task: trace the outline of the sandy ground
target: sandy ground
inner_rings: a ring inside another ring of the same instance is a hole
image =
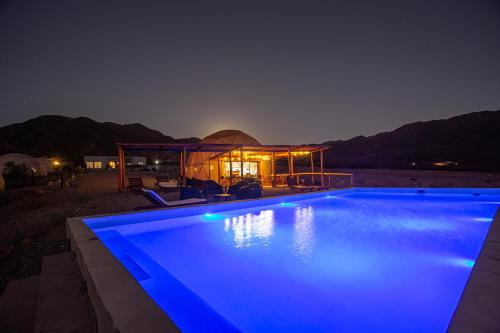
[[[336,169],[335,172],[345,172],[354,174],[354,187],[442,187],[446,188],[450,187],[461,188],[500,188],[500,173],[464,172],[433,171],[415,170],[390,170],[386,169],[376,170],[371,169],[353,170],[346,170]]]
[[[4,192],[0,214],[0,294],[2,293],[8,281],[40,273],[41,261],[42,256],[68,251],[69,245],[66,238],[65,221],[68,217],[132,211],[135,207],[148,206],[149,202],[140,195],[130,192],[118,193],[117,188],[116,171],[100,171],[80,175],[74,179],[69,187],[61,190],[58,185],[32,187]],[[411,170],[334,170],[338,172],[354,173],[354,186],[361,187],[500,187],[500,173],[418,171]],[[155,174],[151,172],[144,172],[140,174],[128,173],[127,176],[142,176],[146,187],[154,187]],[[264,193],[267,196],[289,194],[289,190],[279,189],[266,189]],[[335,186],[349,186],[349,177],[335,181]],[[164,194],[167,200],[178,200],[178,193]]]

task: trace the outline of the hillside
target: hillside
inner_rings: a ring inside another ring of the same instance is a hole
[[[29,154],[35,156],[61,156],[76,161],[80,161],[83,155],[116,155],[116,142],[197,142],[198,138],[177,139],[164,135],[158,131],[150,129],[140,124],[128,124],[122,125],[109,122],[100,123],[85,117],[72,118],[63,116],[45,115],[24,122],[10,125],[0,128],[0,155],[11,152],[17,152]]]
[[[333,147],[325,153],[325,163],[326,167],[345,168],[391,168],[406,169],[410,168],[425,169],[500,171],[500,111],[481,111],[447,119],[413,123],[405,125],[393,131],[366,137],[360,136],[345,141],[329,141],[324,143]],[[0,128],[0,155],[9,152],[26,153],[35,156],[62,156],[79,162],[83,155],[99,155],[116,154],[115,142],[197,142],[199,138],[175,139],[139,124],[128,124],[122,125],[109,122],[100,123],[85,117],[74,118],[48,115]],[[454,162],[446,166],[434,166],[435,162]]]
[[[325,161],[326,165],[342,168],[415,168],[422,169],[437,168],[461,170],[500,171],[500,110],[498,111],[484,111],[466,114],[448,119],[413,123],[405,125],[393,131],[366,137],[362,136],[355,137],[349,140],[324,142],[332,147],[325,155]],[[443,167],[436,167],[434,162],[452,161],[458,163]]]

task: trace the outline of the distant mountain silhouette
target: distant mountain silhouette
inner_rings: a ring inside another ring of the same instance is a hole
[[[35,156],[59,156],[81,162],[83,155],[116,155],[116,142],[159,142],[163,143],[180,142],[198,142],[199,138],[177,139],[164,135],[158,131],[150,129],[140,124],[128,124],[122,125],[109,122],[100,123],[86,117],[73,118],[54,115],[45,115],[24,122],[10,125],[0,128],[0,155],[11,152],[25,153]]]
[[[500,171],[500,110],[471,113],[443,120],[437,120],[407,124],[393,131],[366,137],[360,136],[344,141],[332,141],[324,143],[333,147],[325,153],[325,165],[340,168],[394,168],[443,169],[493,171]],[[433,165],[440,162],[453,162],[443,166]]]
[[[500,110],[475,112],[447,119],[413,123],[405,125],[393,131],[366,137],[360,136],[348,140],[331,141],[323,143],[333,147],[325,153],[325,166],[337,168],[397,168],[474,170],[483,171],[500,171]],[[72,118],[63,116],[46,115],[0,128],[0,154],[12,152],[26,153],[35,156],[61,156],[76,161],[81,161],[84,155],[116,155],[116,142],[198,142],[198,138],[175,139],[139,124],[128,124],[122,125],[109,122],[100,123],[85,117]],[[445,166],[434,166],[440,162],[452,162]]]

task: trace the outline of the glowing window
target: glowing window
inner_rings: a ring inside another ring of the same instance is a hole
[[[243,176],[257,176],[258,174],[258,162],[244,162],[243,165]],[[241,163],[239,162],[232,162],[232,166],[233,176],[234,174],[238,175],[241,175]],[[225,166],[225,172],[228,176],[229,175],[230,169],[230,162],[224,162]]]

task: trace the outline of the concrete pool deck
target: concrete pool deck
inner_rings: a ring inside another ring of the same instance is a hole
[[[87,285],[89,295],[96,314],[99,332],[178,332],[179,330],[165,312],[153,301],[132,276],[95,235],[93,231],[84,223],[84,217],[67,219],[68,235],[71,242],[71,249],[75,251],[77,260]],[[472,271],[448,329],[448,333],[477,332],[500,332],[500,208],[498,208],[480,254]],[[120,215],[122,214],[110,214],[102,216]]]
[[[500,332],[500,208],[498,208],[480,254],[476,262],[460,300],[448,329],[448,333],[465,333],[469,332],[488,333],[493,333]]]

